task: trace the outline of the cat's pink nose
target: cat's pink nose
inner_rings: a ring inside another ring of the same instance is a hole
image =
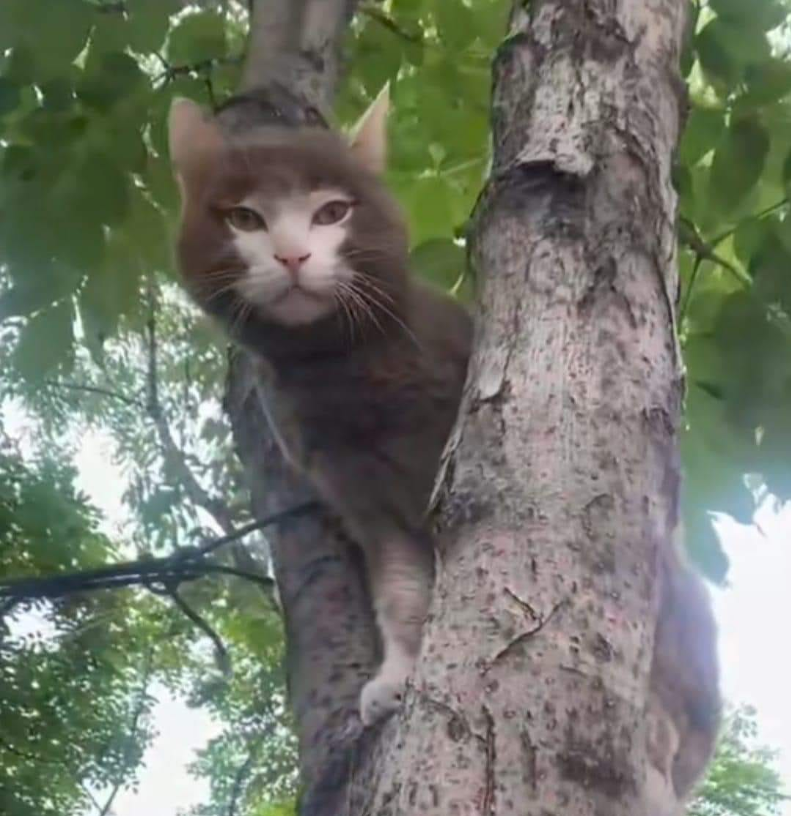
[[[276,254],[274,255],[275,259],[285,267],[292,275],[296,275],[299,271],[301,267],[310,257],[312,253],[308,253],[300,256],[296,255],[282,256]]]

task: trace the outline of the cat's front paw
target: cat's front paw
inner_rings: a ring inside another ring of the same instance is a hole
[[[382,670],[363,687],[360,697],[360,716],[364,726],[368,727],[391,714],[402,704],[408,672],[402,671],[395,672]]]

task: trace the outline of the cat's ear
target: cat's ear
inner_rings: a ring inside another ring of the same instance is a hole
[[[387,139],[386,122],[390,104],[389,83],[387,83],[360,119],[353,130],[350,144],[353,151],[363,165],[370,171],[378,175],[383,173],[386,167],[387,147]]]
[[[181,184],[186,184],[205,163],[211,160],[223,147],[223,135],[216,121],[208,117],[201,107],[193,101],[185,98],[175,98],[171,105],[168,123],[170,158]]]

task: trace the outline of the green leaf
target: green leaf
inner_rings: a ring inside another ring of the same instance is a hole
[[[749,265],[751,258],[768,239],[772,223],[771,219],[749,218],[739,224],[734,235],[734,250],[737,257],[745,266]]]
[[[134,51],[142,53],[149,53],[157,51],[162,45],[168,32],[171,13],[176,10],[172,1],[168,0],[127,0],[127,28],[129,45]]]
[[[709,0],[709,6],[716,12],[718,16],[733,22],[738,25],[762,31],[766,31],[776,28],[787,18],[788,12],[778,0],[751,0],[747,2],[743,0]]]
[[[444,179],[438,176],[430,176],[413,181],[404,193],[411,226],[411,236],[414,243],[418,244],[430,238],[452,238],[454,229],[452,196],[450,188]]]
[[[114,51],[98,50],[92,47],[87,60],[83,76],[77,87],[77,95],[87,105],[102,111],[107,111],[131,95],[144,92],[148,85],[148,80],[135,60],[127,54]]]
[[[684,165],[690,167],[694,165],[710,151],[716,147],[725,128],[725,114],[721,109],[707,108],[694,106],[689,116],[679,149],[679,156]]]
[[[20,101],[20,93],[19,86],[14,82],[4,77],[0,76],[0,117],[16,109]]]
[[[16,368],[25,378],[32,380],[41,379],[54,369],[67,363],[71,357],[73,346],[73,310],[70,301],[65,300],[46,309],[27,321],[20,334],[19,340],[13,354],[13,361]]]
[[[401,39],[393,32],[373,21],[365,26],[357,42],[353,61],[356,67],[356,71],[370,97],[377,94],[385,83],[395,79],[401,66],[403,53]]]
[[[122,233],[114,231],[108,243],[105,262],[91,272],[81,293],[79,307],[87,343],[95,357],[105,340],[116,333],[121,317],[134,311],[140,304],[140,282],[143,270],[138,252]]]
[[[199,12],[183,18],[171,32],[168,42],[168,59],[172,65],[190,65],[225,56],[227,52],[225,21],[221,14],[213,12]]]
[[[747,93],[738,100],[741,107],[766,105],[784,98],[791,93],[791,65],[788,61],[776,59],[759,65],[748,66],[745,73],[745,79],[747,86]]]
[[[705,26],[696,39],[696,48],[703,71],[712,82],[727,89],[733,88],[739,81],[748,65],[764,63],[770,60],[771,53],[768,41],[760,31],[733,24],[725,19],[716,18]]]
[[[99,152],[89,151],[81,155],[67,167],[62,178],[52,192],[52,201],[54,209],[68,213],[72,223],[92,225],[114,225],[119,223],[125,218],[129,204],[129,194],[128,179],[109,155]]]
[[[11,38],[16,47],[23,46],[28,50],[36,80],[45,81],[63,73],[78,56],[86,44],[91,29],[93,13],[91,7],[82,0],[59,0],[53,3],[48,0],[2,0],[10,5],[8,23],[12,31]]]
[[[756,184],[761,176],[769,149],[769,137],[761,123],[754,119],[742,119],[731,124],[724,139],[715,152],[711,170],[710,189],[713,204],[723,213],[729,213],[743,200]]]
[[[769,60],[771,51],[767,38],[762,32],[750,28],[746,28],[740,23],[734,23],[725,19],[716,19],[707,25],[703,32],[715,38],[720,44],[737,63],[743,66],[750,64],[759,64]]]
[[[410,266],[419,276],[446,291],[452,289],[464,272],[466,263],[464,248],[447,238],[429,239],[415,248],[410,255]]]
[[[460,0],[434,0],[434,14],[437,24],[440,37],[449,49],[455,52],[461,51],[471,44],[476,37],[475,19],[471,10]]]

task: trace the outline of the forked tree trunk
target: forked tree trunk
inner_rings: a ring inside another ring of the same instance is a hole
[[[356,565],[328,519],[305,518],[272,540],[290,639],[291,677],[306,788],[301,812],[318,816],[504,816],[511,814],[586,816],[650,816],[645,805],[647,688],[657,603],[655,578],[658,548],[669,544],[678,509],[677,433],[682,382],[672,317],[677,287],[671,157],[679,129],[681,90],[677,67],[687,0],[532,0],[527,12],[516,2],[511,31],[496,57],[493,119],[495,158],[491,178],[477,206],[472,254],[480,285],[478,333],[461,419],[438,483],[435,512],[441,539],[440,569],[420,663],[402,713],[380,729],[361,735],[355,712],[357,691],[373,657],[370,615]],[[246,362],[232,376],[229,406],[259,513],[290,504],[303,488],[286,476],[267,436]]]

